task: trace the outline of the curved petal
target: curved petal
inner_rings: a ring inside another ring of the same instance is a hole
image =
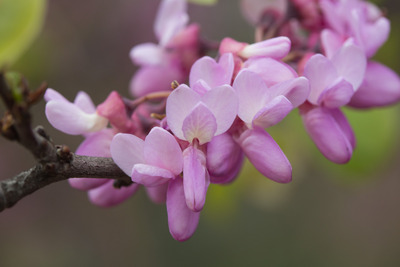
[[[135,46],[131,49],[129,55],[133,63],[140,65],[163,65],[166,60],[164,49],[158,45],[153,43],[144,43]]]
[[[271,86],[276,84],[282,82],[296,78],[298,76],[294,69],[288,65],[284,63],[274,59],[270,58],[253,58],[248,60],[244,64],[244,68],[252,71],[258,74],[263,79],[267,86]]]
[[[96,107],[93,102],[89,95],[86,92],[80,91],[75,98],[74,103],[75,105],[85,112],[90,114],[91,113],[95,113],[96,111]]]
[[[177,33],[183,29],[188,22],[189,18],[187,13],[187,5],[186,0],[166,0],[162,1],[159,7],[154,26],[154,30],[156,35],[160,42],[160,45],[165,46]]]
[[[284,96],[280,95],[271,100],[270,102],[255,115],[252,122],[253,126],[258,126],[264,128],[270,127],[278,123],[286,117],[290,112],[293,108],[292,103]]]
[[[324,51],[324,52],[327,57],[328,58],[332,58],[335,53],[341,48],[344,42],[344,37],[341,36],[335,32],[329,29],[324,29],[321,33],[321,41]]]
[[[146,163],[154,166],[168,170],[175,175],[179,175],[182,171],[183,165],[183,160],[182,151],[178,143],[174,137],[167,131],[160,127],[154,127],[146,137],[145,141],[144,150],[144,158]]]
[[[105,184],[92,190],[88,191],[88,196],[90,201],[94,204],[101,207],[109,207],[114,206],[121,203],[133,195],[137,191],[140,186],[136,184],[133,184],[127,187],[122,187],[118,189],[113,187],[114,179]]]
[[[238,109],[238,99],[236,94],[232,87],[228,85],[225,85],[214,88],[203,95],[201,101],[205,104],[215,117],[217,125],[215,135],[219,135],[228,130],[231,126],[236,117]]]
[[[352,84],[355,91],[359,88],[364,78],[367,62],[366,57],[363,51],[358,47],[354,45],[350,44],[344,44],[340,50],[332,57],[332,62],[334,66],[335,66],[339,76],[343,77],[347,81]]]
[[[334,82],[338,77],[337,71],[331,61],[324,56],[320,54],[316,54],[309,59],[305,66],[304,75],[309,81],[310,85],[310,93],[308,99],[312,104],[318,105],[318,100],[322,92]]]
[[[212,88],[226,84],[230,85],[233,73],[234,64],[233,57],[231,53],[226,53],[221,56],[219,63],[210,57],[206,56],[201,58],[195,62],[191,68],[189,79],[189,83],[191,87],[199,80],[203,80],[208,86]]]
[[[339,164],[343,164],[349,161],[352,155],[353,147],[348,137],[349,130],[346,130],[347,134],[342,130],[344,125],[339,125],[332,113],[332,110],[320,107],[313,108],[304,114],[302,114],[303,122],[309,135],[323,155],[329,160]],[[351,127],[349,126],[345,128]]]
[[[277,84],[271,87],[269,90],[272,96],[277,96],[282,95],[286,97],[292,104],[294,108],[295,108],[304,103],[307,99],[310,93],[310,87],[308,79],[304,77],[300,77],[288,80]]]
[[[276,59],[282,59],[287,55],[290,50],[291,46],[291,42],[289,38],[285,37],[277,37],[269,39],[263,41],[248,45],[241,51],[240,50],[239,55],[245,58],[256,57],[268,57]]]
[[[151,187],[158,186],[165,183],[169,181],[170,179],[175,178],[175,175],[168,170],[154,166],[146,164],[142,164],[138,163],[133,166],[132,173],[131,177],[133,182],[144,185],[144,186]]]
[[[212,139],[216,132],[217,128],[217,124],[216,119],[212,112],[211,112],[207,106],[200,102],[195,106],[190,114],[184,119],[182,128],[183,134],[186,140],[191,144],[196,137],[201,145],[208,142]]]
[[[323,105],[328,108],[337,108],[346,105],[350,100],[354,93],[353,86],[348,82],[342,78],[339,78],[331,87],[327,88],[322,92],[318,101],[319,105]]]
[[[49,101],[46,105],[45,113],[47,118],[53,127],[65,133],[72,135],[79,135],[84,134],[90,132],[97,131],[107,126],[107,121],[104,117],[99,116],[95,113],[91,114],[86,113],[79,108],[75,105],[69,102],[53,101]]]
[[[193,108],[200,100],[201,96],[187,86],[182,83],[177,89],[173,90],[167,99],[166,106],[166,116],[168,125],[173,133],[180,139],[185,140],[185,138],[182,129],[184,119],[189,115]]]
[[[387,18],[383,17],[381,17],[376,21],[372,24],[363,26],[365,39],[365,47],[366,53],[369,58],[373,56],[376,52],[387,40],[389,36],[390,30],[390,22]],[[373,36],[372,38],[370,37]]]
[[[151,200],[155,203],[165,203],[166,201],[166,199],[167,191],[169,183],[165,183],[163,184],[158,186],[152,187],[145,187],[147,194]]]
[[[376,62],[370,62],[368,63],[366,72],[364,80],[361,86],[355,93],[352,98],[350,102],[350,106],[361,108],[366,108],[390,105],[400,101],[400,78],[396,72],[386,66]]]
[[[55,90],[50,88],[48,88],[45,93],[44,96],[45,101],[48,102],[52,100],[64,102],[69,102],[65,97]]]
[[[200,212],[194,212],[188,208],[186,204],[183,186],[183,182],[181,178],[177,178],[170,181],[169,184],[167,194],[167,199],[166,206],[167,204],[168,222],[169,230],[174,239],[180,241],[184,241],[190,238],[194,233],[197,227],[199,220]]]
[[[140,163],[144,163],[144,141],[136,136],[130,134],[126,134],[118,133],[113,139],[111,143],[111,154],[114,161],[129,177],[132,173],[132,169],[134,165]]]
[[[193,146],[190,146],[184,150],[183,155],[184,159],[183,174],[183,180],[186,203],[189,209],[196,212],[201,211],[205,203],[206,194],[209,184],[209,176],[205,167],[206,159],[204,153]]]
[[[236,91],[239,100],[238,115],[240,119],[249,124],[251,123],[255,115],[263,108],[270,98],[270,93],[269,89],[265,84],[261,77],[257,74],[251,71],[245,69],[240,72],[237,76],[233,84],[233,87]]]
[[[292,168],[290,163],[287,158],[278,145],[274,140],[266,131],[256,126],[254,129],[248,129],[236,140],[239,144],[250,161],[259,172],[270,179],[279,183],[287,183],[292,181]]]

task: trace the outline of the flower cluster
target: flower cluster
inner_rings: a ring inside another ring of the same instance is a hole
[[[307,132],[323,155],[334,163],[344,163],[350,160],[356,142],[352,129],[340,108],[346,105],[358,108],[366,108],[392,104],[400,101],[400,80],[397,74],[384,65],[370,60],[377,50],[387,39],[390,26],[377,7],[360,0],[304,0],[280,1],[242,0],[242,7],[246,17],[256,26],[258,39],[254,44],[243,43],[227,37],[220,42],[217,59],[202,55],[198,25],[188,25],[187,4],[184,0],[163,0],[160,6],[154,28],[159,44],[142,44],[134,47],[130,54],[133,61],[141,66],[132,81],[131,93],[135,96],[146,96],[132,101],[123,98],[113,91],[103,103],[95,107],[87,94],[80,91],[73,104],[51,88],[45,94],[47,118],[54,127],[68,134],[83,135],[85,139],[77,150],[77,154],[111,158],[135,183],[127,187],[114,188],[112,180],[80,178],[69,179],[71,186],[88,192],[91,202],[101,206],[110,206],[120,203],[135,193],[140,185],[145,187],[151,199],[158,203],[166,202],[170,232],[175,239],[182,241],[191,237],[197,226],[210,184],[226,184],[238,177],[245,155],[258,171],[270,179],[279,183],[289,183],[292,179],[292,167],[285,154],[266,130],[282,121],[294,108],[299,108]],[[145,101],[150,99],[159,99],[157,103]],[[167,91],[174,80],[171,91]],[[298,11],[294,14],[290,13],[293,9]]]

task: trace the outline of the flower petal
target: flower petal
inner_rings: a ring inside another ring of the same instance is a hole
[[[152,187],[145,187],[147,194],[151,200],[155,203],[165,203],[166,201],[166,199],[167,191],[169,183],[165,183],[163,184],[158,186]]]
[[[331,87],[327,88],[322,92],[318,101],[319,105],[323,105],[328,108],[337,108],[345,105],[349,102],[352,97],[354,93],[353,86],[348,82],[342,78],[339,78]]]
[[[207,171],[205,167],[206,159],[204,153],[193,146],[190,146],[184,150],[183,155],[184,160],[183,173],[183,180],[186,203],[189,209],[193,211],[201,211],[205,203],[206,194],[209,184],[209,176]]]
[[[69,102],[65,97],[55,90],[50,88],[48,88],[45,93],[44,96],[45,101],[48,102],[52,100],[54,100],[64,102]]]
[[[113,139],[111,145],[111,154],[114,161],[129,177],[132,173],[132,169],[134,165],[140,163],[144,163],[144,141],[136,136],[130,134],[126,134],[118,133]]]
[[[172,92],[167,99],[166,108],[166,113],[167,121],[168,125],[173,133],[180,139],[185,140],[185,138],[182,129],[184,119],[191,113],[193,108],[200,100],[201,96],[187,86],[182,83],[179,87],[172,91]]]
[[[353,147],[348,137],[349,133],[348,126],[346,132],[343,131],[343,119],[339,125],[331,109],[320,107],[316,107],[302,114],[303,122],[309,135],[323,155],[329,160],[339,164],[343,164],[349,161],[352,155]]]
[[[178,178],[170,180],[167,193],[167,203],[168,223],[170,232],[174,239],[180,241],[184,241],[190,238],[194,233],[197,227],[199,220],[200,216],[200,212],[194,212],[187,207],[185,199],[183,184],[182,179]]]
[[[216,118],[206,105],[200,102],[195,106],[190,114],[184,119],[182,128],[183,134],[186,140],[191,144],[196,137],[201,145],[208,142],[213,138],[215,134],[217,129],[217,125]]]
[[[353,96],[350,103],[351,106],[359,108],[368,108],[373,107],[390,105],[395,103],[400,100],[400,78],[396,72],[386,66],[376,62],[372,61],[368,63],[366,72],[364,80],[360,87]]]
[[[236,140],[239,144],[250,161],[259,172],[273,181],[280,183],[287,183],[292,181],[292,168],[290,163],[287,158],[278,145],[274,140],[266,131],[256,126],[254,129],[248,129]]]
[[[286,97],[292,104],[294,108],[304,103],[307,99],[309,95],[310,91],[310,87],[308,79],[304,77],[300,77],[292,79],[282,82],[278,83],[270,88],[269,91],[271,91],[272,96],[277,96],[282,95]]]
[[[257,57],[268,57],[276,59],[281,59],[285,57],[288,53],[290,51],[291,43],[290,39],[286,37],[277,37],[269,39],[263,41],[248,45],[238,54],[244,58]]]
[[[89,200],[94,204],[101,207],[110,207],[119,204],[127,199],[133,195],[138,189],[140,185],[134,184],[127,187],[122,187],[118,189],[113,187],[114,180],[112,180],[101,186],[91,190],[88,193]]]
[[[169,179],[175,178],[176,175],[175,175],[169,171],[169,170],[146,164],[142,164],[138,163],[133,166],[132,173],[131,177],[133,182],[144,185],[149,187],[158,186],[165,183],[169,181]]]
[[[87,113],[95,113],[96,111],[96,107],[93,102],[89,95],[86,92],[80,91],[75,98],[74,103],[77,106],[82,110]]]
[[[144,43],[134,46],[130,51],[130,57],[133,62],[138,65],[163,65],[166,60],[166,56],[163,48],[156,44],[152,43]]]
[[[292,103],[284,96],[280,95],[271,100],[271,101],[254,116],[253,123],[252,121],[253,126],[258,126],[264,128],[270,127],[278,123],[286,117],[290,112],[293,108]]]

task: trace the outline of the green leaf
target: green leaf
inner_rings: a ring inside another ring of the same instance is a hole
[[[44,19],[46,7],[46,0],[0,0],[0,67],[11,64],[16,61],[31,44],[40,31],[42,27]]]
[[[217,0],[188,0],[188,2],[201,5],[213,5],[217,3],[219,1]]]

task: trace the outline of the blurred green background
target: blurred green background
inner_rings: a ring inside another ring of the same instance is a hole
[[[85,193],[70,188],[67,182],[53,184],[24,199],[14,207],[0,214],[0,266],[259,266],[400,266],[400,260],[400,105],[388,108],[363,111],[346,110],[357,137],[358,144],[351,162],[346,165],[334,165],[321,156],[304,131],[298,113],[294,112],[280,124],[269,130],[287,155],[293,166],[293,182],[286,185],[276,184],[261,176],[248,165],[239,178],[230,186],[210,186],[205,208],[195,235],[185,243],[176,242],[169,234],[165,206],[151,203],[142,189],[133,198],[114,208],[104,209],[89,204]],[[86,90],[97,104],[103,101],[111,90],[118,90],[123,96],[129,96],[128,85],[135,68],[127,55],[132,45],[155,40],[152,27],[159,0],[78,1],[74,0],[49,1],[43,29],[30,47],[10,69],[25,73],[33,89],[43,80],[72,100],[78,91]],[[214,7],[189,6],[191,21],[201,23],[203,36],[210,40],[219,40],[226,36],[252,43],[253,31],[240,14],[238,1],[222,0]],[[378,1],[392,21],[392,31],[390,39],[375,57],[400,73],[400,10],[398,1]],[[0,179],[6,179],[33,166],[33,158],[17,144],[0,139]],[[36,124],[42,124],[58,144],[66,144],[75,149],[83,138],[67,136],[54,130],[45,119],[43,102],[34,108]]]

